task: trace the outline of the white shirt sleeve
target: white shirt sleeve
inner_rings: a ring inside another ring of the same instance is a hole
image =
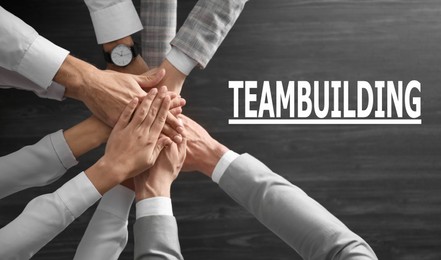
[[[238,154],[233,151],[229,150],[223,155],[215,167],[212,174],[212,179],[215,183],[219,183],[220,180],[226,170],[229,166],[235,159],[239,157],[239,154]]]
[[[28,203],[23,212],[14,220],[0,230],[0,259],[29,259],[45,245],[68,226],[74,219],[80,216],[83,212],[97,201],[101,196],[83,171],[54,192],[37,197]]]
[[[166,57],[169,62],[177,69],[184,74],[188,76],[193,69],[198,63],[197,61],[191,58],[186,54],[173,45],[172,48]]]
[[[39,97],[52,99],[60,101],[64,99],[65,87],[53,81],[46,89],[42,88],[30,80],[16,72],[4,69],[5,68],[0,67],[0,87],[5,89],[13,87],[18,89],[31,91],[35,93]]]
[[[33,82],[41,88],[46,89],[51,84],[54,77],[64,61],[69,52],[66,50],[52,43],[40,35],[30,26],[17,17],[10,13],[0,6],[0,67],[19,73]]]
[[[133,0],[84,0],[89,10],[93,24],[98,44],[102,44],[120,39],[142,30],[143,27],[132,1]]]
[[[93,216],[77,249],[74,260],[78,260],[82,259],[87,260],[94,259],[113,260],[117,260],[127,244],[128,238],[128,232],[127,228],[129,212],[135,195],[133,191],[121,185],[117,185],[112,189],[104,194]]]
[[[78,163],[71,151],[64,137],[62,129],[52,134],[46,136],[34,145],[26,146],[15,152],[2,157],[0,157],[0,198],[2,198],[19,191],[32,187],[43,186],[53,182],[58,179],[71,167]]]
[[[136,203],[136,219],[139,219],[143,217],[150,216],[164,215],[167,216],[173,216],[173,213],[171,199],[167,197],[152,197],[154,198],[150,198],[142,200]]]

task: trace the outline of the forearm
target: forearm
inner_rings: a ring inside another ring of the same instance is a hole
[[[74,259],[79,260],[83,259],[86,260],[92,259],[101,260],[99,259],[106,260],[118,259],[120,255],[127,243],[128,237],[127,225],[128,221],[128,217],[134,196],[133,191],[118,185],[106,193],[105,193],[98,206],[92,218],[89,223],[84,235],[78,246]]]
[[[82,100],[83,95],[85,91],[84,88],[93,84],[91,80],[97,73],[96,73],[98,69],[92,65],[88,63],[74,57],[70,55],[68,55],[57,72],[54,77],[54,81],[66,87],[65,96],[73,99]]]
[[[177,48],[189,57],[198,62],[199,66],[204,68],[210,60],[238,18],[248,0],[227,0],[223,1],[213,0],[199,0],[178,32],[175,38],[172,40],[171,45]]]
[[[75,157],[78,158],[82,155],[106,142],[112,129],[98,119],[96,117],[92,116],[78,124],[69,129],[64,132],[64,136],[69,147]]]
[[[0,7],[0,36],[1,34],[0,43],[1,47],[0,52],[2,59],[0,59],[0,66],[8,70],[15,71],[27,78],[44,90],[52,83],[53,78],[68,54],[68,51],[57,46],[38,34],[34,29],[12,14]]]
[[[27,78],[16,72],[0,67],[0,88],[11,88],[11,87],[22,90],[32,91],[38,96],[42,98],[46,98],[55,100],[62,101],[64,97],[65,87],[55,82],[53,82],[45,89],[41,87]]]
[[[52,193],[40,196],[32,200],[18,217],[0,230],[0,259],[29,259],[47,243],[67,227],[70,223],[98,200],[101,197],[95,188],[84,174],[85,173],[81,173]]]
[[[134,225],[135,249],[134,256],[134,260],[160,259],[167,260],[179,260],[184,259],[181,253],[180,245],[178,235],[178,229],[176,220],[173,214],[171,202],[170,198],[160,197],[153,197],[139,201],[136,205],[136,221]]]
[[[76,159],[68,145],[62,131],[61,130],[43,138],[37,143],[33,145],[27,146],[15,152],[0,158],[0,198],[2,198],[16,192],[30,187],[43,186],[53,182],[59,178],[71,167],[77,164]]]
[[[375,254],[366,242],[354,233],[318,203],[307,195],[303,191],[269,169],[263,164],[249,155],[242,155],[231,164],[220,179],[219,186],[228,194],[257,218],[261,222],[295,250],[305,259],[376,259]]]
[[[178,235],[178,228],[176,220],[174,216],[153,215],[141,218],[136,221],[134,225],[134,235],[135,239],[134,260],[149,260],[153,259],[158,260],[183,260],[184,258],[181,253]]]
[[[142,46],[143,56],[151,67],[158,67],[165,58],[166,54],[171,50],[170,42],[175,36],[176,32],[177,10],[177,0],[141,0],[141,10],[140,15],[144,25],[144,30],[142,30]]]
[[[142,25],[132,1],[130,0],[84,0],[89,10],[96,36],[98,44],[102,44],[114,41],[133,34],[138,31],[142,30]]]

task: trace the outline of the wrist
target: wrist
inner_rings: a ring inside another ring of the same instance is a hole
[[[207,154],[202,157],[203,158],[201,167],[202,168],[198,170],[207,176],[211,178],[214,170],[216,166],[222,157],[229,149],[225,146],[221,144],[216,141],[218,143],[208,147],[214,147],[211,149],[207,149]]]
[[[97,68],[90,64],[74,57],[69,54],[54,77],[54,81],[64,86],[65,90],[64,96],[78,100],[82,100],[86,89],[90,84],[91,81],[96,74]]]
[[[105,52],[109,52],[115,47],[120,44],[125,44],[123,45],[131,46],[134,44],[133,40],[131,36],[126,36],[126,37],[119,39],[115,41],[110,42],[103,44],[103,49]]]
[[[115,65],[111,63],[107,63],[107,65],[106,69],[107,69],[123,73],[138,75],[142,74],[148,71],[149,69],[148,65],[146,63],[143,58],[139,55],[134,58],[130,64],[124,67],[120,67]]]
[[[159,68],[164,69],[165,69],[166,73],[166,74],[163,80],[161,81],[160,86],[162,85],[166,85],[169,91],[172,91],[178,94],[182,91],[182,87],[186,78],[186,75],[184,74],[175,67],[166,59],[161,63],[161,64]]]
[[[85,172],[87,176],[92,183],[98,191],[102,195],[115,186],[122,182],[123,180],[122,176],[114,170],[115,168],[107,161],[105,157],[102,157],[93,165],[88,169]]]
[[[136,189],[135,197],[137,202],[146,199],[156,197],[165,197],[170,198],[171,196],[171,182],[164,181],[164,182],[159,181],[155,182],[150,181],[144,185],[142,189]]]

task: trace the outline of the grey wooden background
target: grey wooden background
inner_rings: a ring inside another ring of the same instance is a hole
[[[186,82],[183,93],[189,102],[184,111],[206,127],[215,137],[235,151],[252,153],[271,168],[302,188],[361,236],[373,247],[380,259],[441,259],[441,136],[440,132],[441,32],[441,0],[308,1],[290,0],[255,0],[248,3],[244,12],[206,70],[193,72]],[[228,87],[228,80],[368,80],[407,80],[418,79],[422,84],[422,125],[412,126],[229,126],[226,120],[232,116],[232,92]],[[173,189],[174,212],[178,220],[182,252],[187,259],[298,259],[298,255],[238,206],[213,183],[199,174],[181,174]],[[89,113],[82,104],[69,100],[62,102],[39,99],[31,93],[14,90],[2,90],[0,94],[0,155],[4,155],[39,140],[43,136],[62,128],[67,128],[87,117]],[[103,66],[100,49],[96,44],[87,8],[81,0],[59,1],[54,0],[2,1],[1,5],[23,19],[52,41],[70,50],[73,54],[99,66]],[[28,201],[41,194],[53,191],[70,178],[93,163],[102,152],[102,148],[81,158],[80,164],[55,183],[46,187],[29,189],[0,200],[0,226],[5,225],[20,213]],[[34,259],[71,259],[78,243],[94,210],[93,206],[36,255]],[[179,18],[180,24],[196,1],[179,1]],[[133,240],[131,239],[120,259],[131,259],[133,251]],[[130,217],[130,232],[134,217],[133,210]]]

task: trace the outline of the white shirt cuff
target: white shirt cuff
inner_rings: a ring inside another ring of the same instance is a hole
[[[181,72],[186,75],[189,75],[192,70],[198,63],[198,62],[194,60],[177,48],[173,46],[169,53],[168,53],[166,57],[169,62],[176,68]]]
[[[142,200],[136,203],[136,219],[138,219],[142,217],[158,215],[164,215],[173,216],[173,213],[171,199],[167,197],[152,197],[154,198],[150,198]]]
[[[220,180],[226,170],[229,166],[235,159],[239,157],[239,154],[238,154],[233,151],[229,150],[224,154],[216,165],[212,174],[212,179],[215,183],[219,183]]]
[[[41,95],[40,96],[40,97],[44,97],[50,99],[61,101],[64,100],[65,87],[62,85],[55,82],[51,82],[53,83],[48,87],[46,92]]]
[[[57,155],[59,160],[66,170],[74,166],[78,163],[65,139],[63,132],[63,130],[60,130],[50,135],[50,139],[53,147]]]
[[[45,89],[51,84],[54,77],[69,53],[68,51],[54,44],[40,35],[38,35],[31,45],[26,51],[25,54],[17,68],[17,72],[29,79],[41,87]]]
[[[84,172],[82,172],[66,183],[55,192],[60,198],[75,218],[79,217],[80,215],[102,197],[95,187],[91,182]]]
[[[132,190],[125,187],[121,185],[118,185],[113,188],[104,194],[97,208],[98,209],[108,212],[114,215],[123,220],[127,220],[129,215],[132,204],[135,194]]]
[[[91,11],[90,13],[94,28],[98,44],[102,44],[117,40],[125,37],[135,33],[143,29],[143,27],[132,1],[125,1],[113,5],[109,7],[95,11]]]

